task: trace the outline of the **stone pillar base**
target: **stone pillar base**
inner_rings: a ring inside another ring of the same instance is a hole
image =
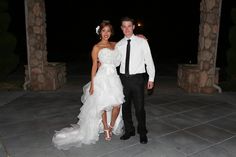
[[[62,87],[66,82],[66,68],[65,63],[51,62],[44,66],[43,73],[38,73],[40,74],[34,73],[38,71],[33,69],[31,71],[33,72],[30,72],[35,74],[31,74],[31,78],[29,75],[28,67],[26,64],[25,69],[25,78],[24,89],[27,90],[39,91],[44,90],[56,90]],[[36,76],[38,77],[35,77]]]
[[[201,93],[207,94],[211,94],[217,92],[217,90],[213,87],[202,87],[200,90]]]
[[[214,87],[200,87],[201,78],[200,75],[200,69],[198,65],[196,64],[179,64],[178,67],[178,75],[177,82],[178,86],[182,88],[188,92],[191,93],[205,93],[209,94],[213,93],[217,91]],[[216,68],[214,83],[217,84],[218,84],[219,72],[219,68]]]

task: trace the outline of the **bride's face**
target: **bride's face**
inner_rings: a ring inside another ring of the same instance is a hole
[[[103,29],[101,31],[101,38],[105,40],[108,40],[110,37],[112,32],[111,31],[110,27],[108,26],[107,26],[103,27]]]

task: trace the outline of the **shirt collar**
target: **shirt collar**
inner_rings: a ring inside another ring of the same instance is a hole
[[[135,35],[133,34],[130,38],[124,37],[125,41],[126,40],[130,39],[133,40]]]

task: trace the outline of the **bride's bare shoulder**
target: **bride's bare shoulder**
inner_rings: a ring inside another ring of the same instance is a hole
[[[93,49],[98,49],[99,47],[99,45],[95,44],[93,47]]]
[[[98,53],[98,51],[102,48],[97,44],[96,44],[93,46],[92,53]]]
[[[114,41],[110,42],[112,48],[114,49],[117,42],[112,42]]]
[[[111,43],[110,41],[111,45],[116,45],[117,42],[112,41]]]

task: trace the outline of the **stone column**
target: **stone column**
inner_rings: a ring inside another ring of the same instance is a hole
[[[30,88],[35,89],[42,89],[42,84],[45,80],[44,75],[44,68],[46,64],[47,66],[47,59],[46,40],[46,36],[45,9],[44,1],[42,0],[25,0],[25,11],[26,29],[27,45],[28,65],[26,68],[26,77],[27,75],[26,82],[27,86],[30,86]]]
[[[199,33],[198,56],[198,64],[178,64],[178,78],[177,82],[180,87],[191,93],[213,93],[216,91],[216,87],[219,90],[218,86],[219,68],[216,68],[216,62],[217,52],[218,40],[220,20],[220,13],[222,0],[201,0],[200,7],[200,18]]]
[[[45,5],[44,0],[25,0],[25,13],[26,29],[27,47],[28,65],[25,66],[25,73],[26,77],[25,78],[24,89],[37,90],[54,90],[62,86],[66,82],[65,75],[66,75],[65,64],[63,63],[47,63],[47,50],[46,46],[47,42],[46,33],[46,18]]]
[[[217,50],[218,40],[220,21],[220,13],[222,0],[202,0],[200,6],[200,12],[201,12],[200,16],[199,37],[198,57],[199,73],[199,84],[200,92],[205,93],[211,93],[215,91],[215,88],[212,86],[215,84],[215,80],[218,79],[215,74],[216,72],[216,64]]]

